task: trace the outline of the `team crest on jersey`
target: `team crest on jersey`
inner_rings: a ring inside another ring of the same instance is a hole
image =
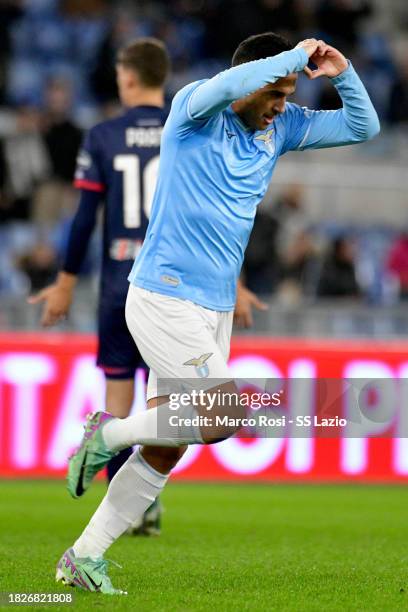
[[[202,355],[198,358],[194,358],[187,361],[182,365],[191,365],[195,367],[196,374],[200,377],[206,378],[209,374],[209,367],[207,363],[206,363],[208,359],[212,356],[212,353],[207,353]]]
[[[262,141],[265,145],[269,152],[273,154],[275,149],[273,138],[274,129],[273,128],[264,133],[259,135],[255,137],[255,140]]]

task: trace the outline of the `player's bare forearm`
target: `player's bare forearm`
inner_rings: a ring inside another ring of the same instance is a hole
[[[63,270],[58,273],[56,284],[62,289],[65,290],[73,291],[77,283],[78,278],[76,274],[72,274]]]

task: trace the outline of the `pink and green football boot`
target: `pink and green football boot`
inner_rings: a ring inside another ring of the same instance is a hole
[[[80,447],[70,456],[69,461],[67,480],[67,488],[72,497],[77,498],[83,495],[90,486],[95,475],[106,466],[110,459],[116,455],[118,451],[112,451],[107,448],[103,439],[102,432],[103,426],[114,417],[105,412],[96,412],[88,415],[83,438]]]
[[[76,557],[72,548],[65,552],[57,564],[56,577],[56,582],[61,582],[66,585],[75,587],[92,592],[98,592],[110,595],[127,595],[127,592],[114,588],[107,573],[108,561],[102,558],[95,561],[89,557],[81,558]]]

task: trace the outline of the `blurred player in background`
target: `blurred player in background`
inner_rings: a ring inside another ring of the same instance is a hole
[[[289,42],[271,32],[248,38],[240,44],[233,57],[233,67],[209,79],[188,84],[175,96],[162,138],[159,178],[146,240],[130,274],[130,286],[126,306],[128,326],[150,368],[148,395],[150,410],[121,420],[99,412],[88,419],[82,444],[70,461],[70,489],[74,495],[82,494],[89,486],[94,475],[121,449],[134,444],[143,445],[126,462],[111,483],[105,497],[81,535],[58,563],[56,579],[93,591],[122,593],[112,587],[103,555],[109,547],[151,504],[166,484],[170,471],[181,457],[187,444],[209,444],[226,438],[237,431],[242,413],[238,402],[225,405],[223,397],[238,398],[239,393],[227,364],[238,277],[257,206],[266,192],[278,157],[289,151],[338,146],[366,141],[379,133],[379,120],[365,88],[351,65],[341,53],[321,40],[307,39],[292,49]],[[331,78],[343,102],[343,108],[336,111],[314,111],[286,102],[296,89],[297,74],[303,70],[312,79],[324,76]],[[173,413],[166,387],[158,388],[158,381],[181,381],[181,390],[193,379],[205,385],[204,399],[198,404],[178,404],[176,427],[171,421]],[[236,425],[219,426],[216,417],[235,417]],[[211,418],[208,423],[200,421],[211,407]],[[313,71],[308,67],[309,59],[317,67]]]
[[[152,38],[144,38],[132,43],[119,52],[117,60],[117,81],[120,100],[126,110],[120,117],[97,124],[87,134],[78,158],[74,184],[81,192],[78,209],[72,224],[64,263],[55,283],[30,299],[31,303],[45,302],[41,323],[48,328],[64,319],[69,312],[78,275],[86,254],[91,235],[96,225],[98,209],[103,205],[103,252],[98,319],[98,347],[97,364],[103,370],[106,380],[106,408],[112,415],[122,418],[129,415],[134,397],[134,379],[136,368],[147,368],[127,328],[125,317],[125,305],[128,288],[127,278],[144,239],[153,195],[157,179],[161,133],[167,116],[164,97],[164,85],[170,69],[169,57],[162,42]],[[160,505],[155,502],[138,522],[130,527],[131,532],[157,536],[160,528]],[[108,463],[107,471],[109,482],[133,451],[128,448],[123,450]]]

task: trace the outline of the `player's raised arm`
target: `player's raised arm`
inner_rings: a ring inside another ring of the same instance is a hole
[[[376,111],[362,82],[350,62],[335,48],[325,44],[311,58],[318,70],[312,71],[306,67],[305,72],[312,79],[324,76],[330,77],[343,102],[343,108],[335,111],[314,111],[294,105],[289,106],[284,116],[286,127],[286,140],[283,151],[322,148],[353,144],[365,141],[377,135],[380,130],[380,124]]]
[[[228,107],[231,103],[252,93],[269,84],[273,83],[289,74],[302,71],[308,63],[310,57],[315,54],[324,42],[313,39],[308,39],[295,48],[264,59],[240,63],[220,73],[197,87],[193,92],[188,102],[188,114],[191,119],[196,120],[206,119]]]

